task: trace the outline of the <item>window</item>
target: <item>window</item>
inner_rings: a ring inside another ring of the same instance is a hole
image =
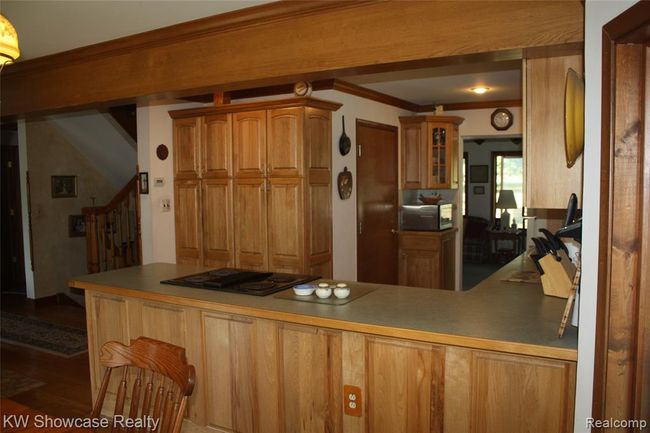
[[[492,200],[493,214],[496,218],[500,218],[502,209],[496,208],[496,203],[499,196],[499,192],[504,189],[513,191],[518,208],[514,209],[508,209],[511,223],[515,222],[519,228],[523,228],[523,160],[521,152],[493,152],[493,182],[494,188],[492,192]]]

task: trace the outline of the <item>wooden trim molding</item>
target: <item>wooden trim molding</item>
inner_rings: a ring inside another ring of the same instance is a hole
[[[647,93],[650,81],[650,55],[648,46],[650,31],[650,2],[641,2],[636,4],[603,27],[601,142],[600,222],[595,362],[594,371],[593,415],[594,419],[650,419],[650,283],[650,239],[647,235],[650,224],[650,174],[648,132],[650,120],[650,106]]]
[[[143,101],[290,83],[302,80],[316,81],[374,72],[489,59],[518,59],[525,48],[562,46],[583,42],[584,6],[577,0],[561,2],[514,1],[475,2],[470,9],[463,2],[447,1],[425,2],[400,2],[282,1],[165,28],[55,55],[17,63],[4,68],[0,84],[2,96],[2,115],[6,117]],[[354,29],[354,37],[350,39],[350,31],[330,31],[334,29]],[[464,29],[461,36],[450,38],[459,28]]]
[[[367,99],[404,109],[410,111],[415,112],[419,109],[419,105],[396,97],[391,96],[381,92],[370,89],[351,83],[339,80],[334,80],[333,89]]]
[[[454,103],[448,103],[442,104],[445,111],[469,110],[476,109],[496,108],[505,107],[522,107],[522,99],[516,99],[514,100],[506,100],[484,101],[478,101]],[[431,111],[431,106],[427,106],[421,111],[426,112]]]
[[[304,106],[323,109],[323,110],[334,111],[338,110],[343,105],[338,103],[323,100],[315,98],[303,97],[285,99],[234,104],[225,104],[206,107],[170,111],[169,116],[175,119],[195,117],[199,116],[238,112],[262,110]]]

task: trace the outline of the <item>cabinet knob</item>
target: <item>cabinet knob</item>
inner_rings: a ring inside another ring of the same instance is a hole
[[[393,234],[397,234],[397,230],[393,229],[391,229],[391,233]]]

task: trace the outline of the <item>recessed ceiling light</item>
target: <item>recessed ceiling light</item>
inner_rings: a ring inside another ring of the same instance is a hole
[[[473,92],[477,94],[483,94],[489,91],[490,89],[490,88],[482,86],[477,86],[479,87],[474,87],[470,89]]]

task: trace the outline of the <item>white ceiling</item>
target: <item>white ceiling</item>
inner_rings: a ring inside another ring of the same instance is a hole
[[[18,62],[175,24],[269,2],[266,0],[206,0],[202,1],[156,0],[85,0],[2,0],[1,11],[14,25],[19,35],[21,54]],[[521,98],[521,70],[519,61],[508,61],[483,64],[470,64],[350,77],[345,80],[416,103],[421,104],[517,99]],[[492,90],[484,95],[477,95],[467,90],[478,85],[488,86]]]

